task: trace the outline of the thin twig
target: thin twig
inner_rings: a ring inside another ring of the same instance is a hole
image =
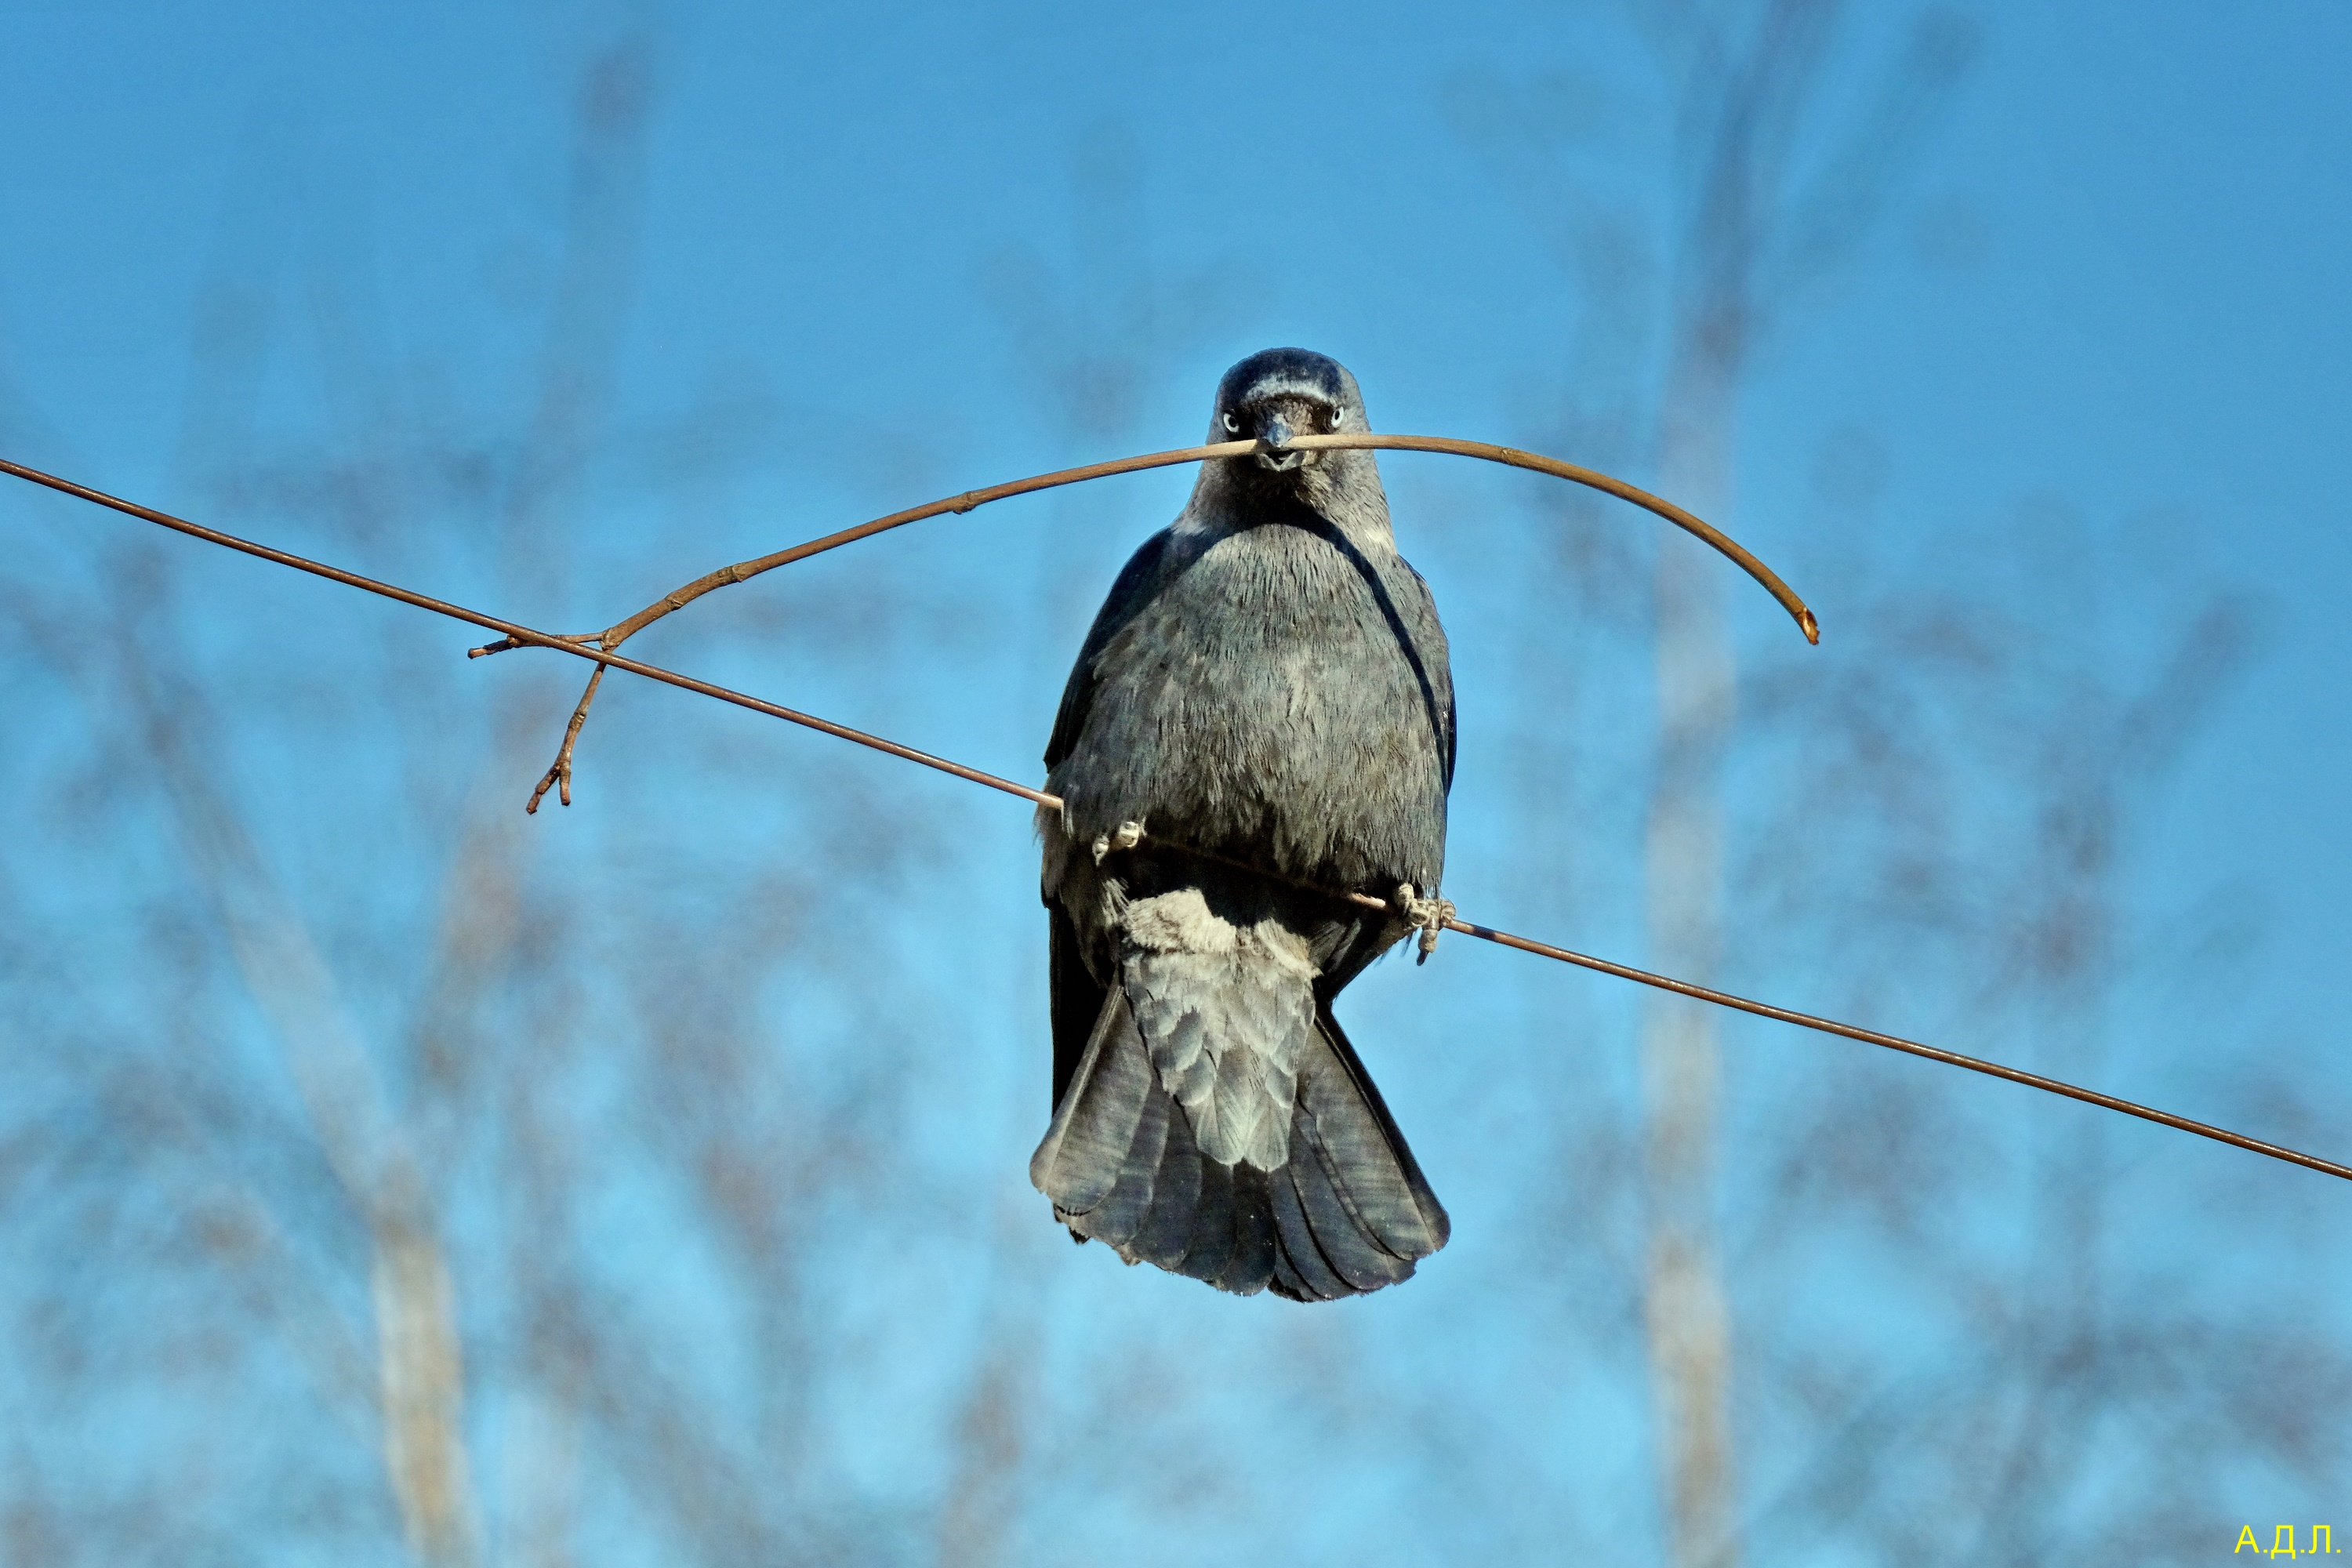
[[[550,786],[559,786],[561,804],[567,807],[572,804],[570,788],[572,755],[578,737],[584,725],[589,710],[607,667],[601,664],[595,668],[568,722],[556,761],[538,784],[526,805],[526,815],[534,815]]]
[[[894,513],[771,554],[720,568],[679,587],[592,639],[614,652],[630,637],[709,592],[891,530],[950,512],[961,514],[997,500],[1116,475],[1197,461],[1247,456],[1271,447],[1246,440],[1159,452],[1068,468],[972,490]],[[1819,643],[1818,621],[1810,608],[1771,569],[1728,535],[1673,503],[1601,471],[1515,448],[1458,438],[1369,433],[1296,436],[1286,445],[1298,450],[1394,449],[1465,456],[1550,475],[1619,497],[1669,521],[1732,560],[1781,603],[1811,643]],[[526,806],[533,812],[551,782],[562,782],[566,805],[572,754],[594,690],[593,679],[569,725],[557,759]],[[469,658],[481,658],[526,645],[512,637],[469,649]]]
[[[588,640],[543,632],[231,535],[0,458],[0,471],[220,545],[503,634],[514,646],[551,647],[607,668],[621,669],[836,736],[1058,810],[1064,803],[1055,795],[882,738],[591,646]],[[1442,921],[1445,929],[1691,998],[1923,1058],[2087,1103],[2350,1181],[2352,1167],[2056,1079],[1900,1037],[1755,1001],[1449,917]],[[1353,890],[1321,889],[1332,897],[1369,910],[1405,914],[1400,902]]]

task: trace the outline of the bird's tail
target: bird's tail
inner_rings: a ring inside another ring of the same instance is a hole
[[[1444,1247],[1451,1226],[1357,1056],[1326,1007],[1317,1007],[1314,1031],[1300,1054],[1284,1163],[1267,1171],[1245,1158],[1228,1163],[1203,1153],[1186,1108],[1161,1081],[1122,985],[1110,985],[1081,1062],[1031,1163],[1031,1178],[1076,1236],[1105,1241],[1130,1263],[1141,1260],[1240,1294],[1266,1289],[1294,1300],[1327,1300],[1368,1292],[1410,1277],[1416,1260]]]

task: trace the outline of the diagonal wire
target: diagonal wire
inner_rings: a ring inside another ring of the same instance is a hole
[[[833,721],[592,646],[590,639],[551,634],[195,523],[0,458],[0,472],[230,549],[502,634],[516,645],[547,647],[824,732],[1057,810],[1064,803],[1053,795]],[[1447,930],[1706,1003],[1908,1054],[2086,1103],[2350,1181],[2352,1167],[2058,1079],[1905,1038],[1757,1001],[1450,917],[1439,922]],[[1360,892],[1325,889],[1332,897],[1367,909],[1404,913],[1401,903]]]

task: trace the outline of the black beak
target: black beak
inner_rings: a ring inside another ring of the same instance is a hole
[[[1274,450],[1262,450],[1255,456],[1259,467],[1276,472],[1291,471],[1304,467],[1312,454],[1286,449],[1295,432],[1285,414],[1280,408],[1268,408],[1258,421],[1257,437],[1264,446]]]

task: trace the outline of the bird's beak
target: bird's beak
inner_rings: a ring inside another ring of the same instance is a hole
[[[1256,456],[1256,462],[1263,468],[1278,472],[1294,470],[1306,465],[1310,453],[1286,449],[1295,432],[1285,414],[1280,408],[1269,408],[1258,424],[1258,438],[1269,450],[1261,450]]]

